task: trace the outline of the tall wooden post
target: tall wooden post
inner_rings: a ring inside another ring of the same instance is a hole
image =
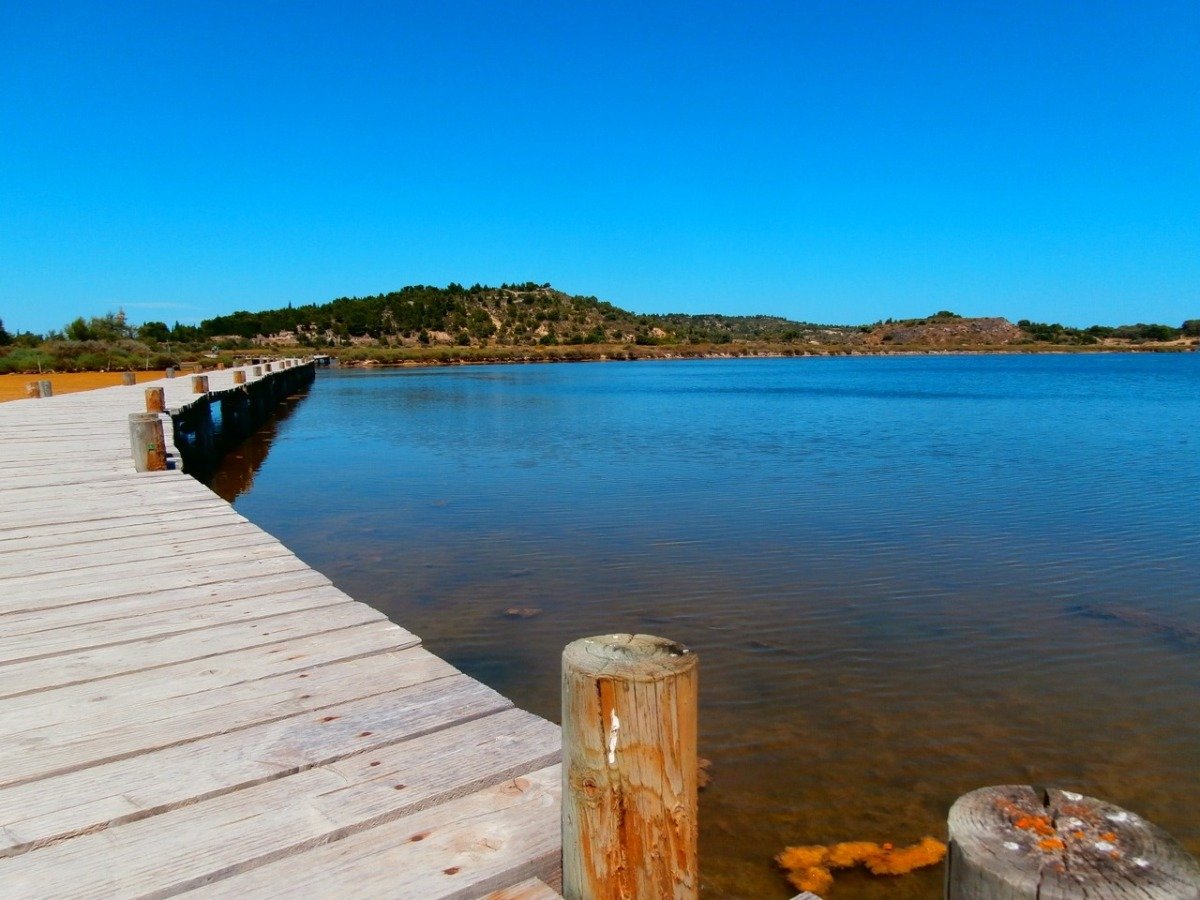
[[[204,375],[192,375],[192,387],[193,393],[200,394],[206,394],[209,390],[208,376]]]
[[[1166,832],[1137,815],[1095,798],[1055,789],[1043,793],[1024,785],[981,788],[959,798],[951,809],[948,820],[950,844],[946,865],[945,900],[1066,900],[1070,898],[1099,897],[1114,900],[1200,900],[1200,865]]]
[[[697,831],[697,717],[698,671],[696,655],[678,644],[650,635],[616,634],[576,640],[563,653],[562,690],[563,789],[562,818],[564,896],[569,900],[630,900],[634,898],[669,898],[689,900],[698,896]]]
[[[122,385],[129,386],[136,384],[136,373],[133,371],[127,371],[122,373]]]
[[[166,469],[165,435],[161,418],[157,413],[133,413],[128,415],[131,441],[131,451],[136,471],[140,472],[151,471],[162,471]]]
[[[165,396],[165,392],[164,388],[158,387],[145,388],[145,404],[147,413],[161,413],[166,411]]]
[[[246,384],[246,374],[244,370],[238,369],[233,372],[233,384]]]

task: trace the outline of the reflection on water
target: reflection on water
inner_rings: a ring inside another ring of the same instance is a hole
[[[307,386],[304,390],[281,399],[262,426],[230,450],[226,452],[208,481],[209,486],[218,496],[232,503],[252,486],[255,475],[264,463],[281,426],[292,416],[297,406],[308,394]]]
[[[430,649],[539,714],[558,720],[558,653],[574,637],[609,631],[648,631],[686,643],[701,654],[701,753],[713,761],[713,785],[702,794],[702,868],[707,897],[790,897],[770,857],[787,844],[869,839],[907,843],[943,829],[953,799],[982,784],[1053,783],[1096,794],[1145,814],[1200,853],[1200,666],[1200,598],[1195,561],[1200,547],[1199,356],[743,360],[322,373],[311,395],[251,453],[261,469],[236,506],[348,591],[424,637]],[[840,876],[832,898],[939,897],[940,874],[932,870],[893,881]],[[531,618],[506,618],[510,606],[541,609]]]

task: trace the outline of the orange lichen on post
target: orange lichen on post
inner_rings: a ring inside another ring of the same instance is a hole
[[[847,869],[862,865],[874,875],[900,875],[941,862],[948,850],[944,843],[927,836],[917,843],[907,847],[895,848],[892,844],[856,841],[822,845],[795,846],[787,848],[776,857],[776,861],[788,874],[789,882],[798,890],[821,894],[830,887],[833,881],[831,870]]]

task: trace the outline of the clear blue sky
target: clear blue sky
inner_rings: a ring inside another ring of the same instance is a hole
[[[8,327],[40,331],[123,306],[132,320],[195,321],[218,313],[382,292],[413,283],[544,281],[639,311],[769,313],[816,321],[856,323],[943,310],[1087,325],[1200,318],[1200,2],[911,2],[537,3],[71,2],[0,0],[0,316]]]

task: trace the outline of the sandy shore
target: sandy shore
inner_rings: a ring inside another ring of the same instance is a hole
[[[46,379],[50,380],[55,394],[71,393],[122,384],[122,372],[118,371],[102,372],[58,373],[48,375],[10,374],[0,375],[0,403],[27,397],[26,386],[29,382]],[[138,383],[166,377],[163,370],[137,371]]]

